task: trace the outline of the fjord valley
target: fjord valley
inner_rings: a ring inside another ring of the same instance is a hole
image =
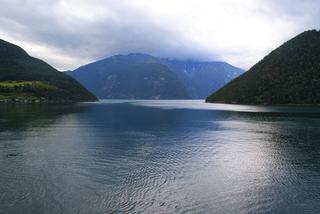
[[[271,214],[319,214],[320,206],[320,31],[307,29],[320,29],[320,0],[187,0],[90,0],[0,0],[0,11],[0,214],[163,214]]]
[[[270,105],[281,104],[294,104],[311,105],[320,104],[320,31],[314,30],[310,30],[302,33],[280,46],[255,65],[248,71],[239,77],[235,79],[219,90],[211,95],[205,100],[208,102],[215,102],[241,104],[266,104]]]
[[[26,103],[35,102],[72,102],[91,101],[95,101],[98,99],[75,80],[72,78],[58,71],[43,61],[30,56],[21,48],[4,40],[0,40],[0,102],[22,102]]]
[[[203,99],[211,93],[221,87],[228,82],[243,73],[243,70],[224,62],[210,62],[191,60],[181,60],[165,58],[160,58],[145,54],[136,53],[125,55],[117,55],[85,65],[73,71],[65,72],[81,83],[99,98],[106,99]]]

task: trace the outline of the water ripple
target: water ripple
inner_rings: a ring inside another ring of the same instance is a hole
[[[25,110],[33,119],[23,117],[19,114],[0,111],[0,168],[0,213],[171,213],[316,213],[320,208],[320,119],[299,114],[295,116],[296,109],[246,106],[218,105],[213,106],[197,101],[190,102],[182,101],[138,101],[114,102],[104,101],[97,104],[84,104],[66,111],[66,107],[59,113],[61,107],[55,107],[49,111],[45,108]],[[304,109],[304,115],[311,109]]]

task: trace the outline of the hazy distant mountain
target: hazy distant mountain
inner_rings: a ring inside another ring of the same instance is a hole
[[[66,72],[84,85],[99,98],[120,99],[186,99],[190,98],[186,89],[175,73],[166,66],[158,62],[153,57],[145,55],[118,55],[83,66],[72,72]]]
[[[126,98],[135,99],[178,99],[205,98],[208,94],[222,86],[242,73],[242,70],[223,62],[202,62],[187,60],[188,61],[159,58],[144,54],[129,54],[127,55],[118,55],[85,65],[71,72],[66,72],[76,79],[89,89],[93,93],[100,98],[118,98],[122,99]]]
[[[288,41],[272,52],[254,66],[246,73],[234,80],[218,91],[207,98],[208,102],[238,103],[243,104],[320,104],[320,31],[312,30],[303,33]]]
[[[58,71],[43,61],[29,56],[22,48],[0,39],[0,102],[66,102],[89,101],[94,101],[98,99],[75,80],[67,75]]]
[[[213,91],[215,91],[233,79],[241,75],[244,71],[225,62],[206,62],[187,60],[161,59],[161,62],[168,66],[172,70],[177,74],[179,78],[184,84],[187,89],[190,96],[195,99],[200,98],[202,99],[207,97]]]

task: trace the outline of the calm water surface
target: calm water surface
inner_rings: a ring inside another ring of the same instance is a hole
[[[0,105],[0,213],[240,213],[317,213],[320,209],[320,108],[304,107],[265,107],[207,104],[202,101],[102,101],[98,103],[91,103],[75,105]]]

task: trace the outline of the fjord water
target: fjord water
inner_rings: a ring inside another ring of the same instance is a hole
[[[105,101],[74,105],[0,105],[0,213],[163,213],[317,213],[320,209],[320,109],[316,107],[264,107],[211,104],[190,101]]]

